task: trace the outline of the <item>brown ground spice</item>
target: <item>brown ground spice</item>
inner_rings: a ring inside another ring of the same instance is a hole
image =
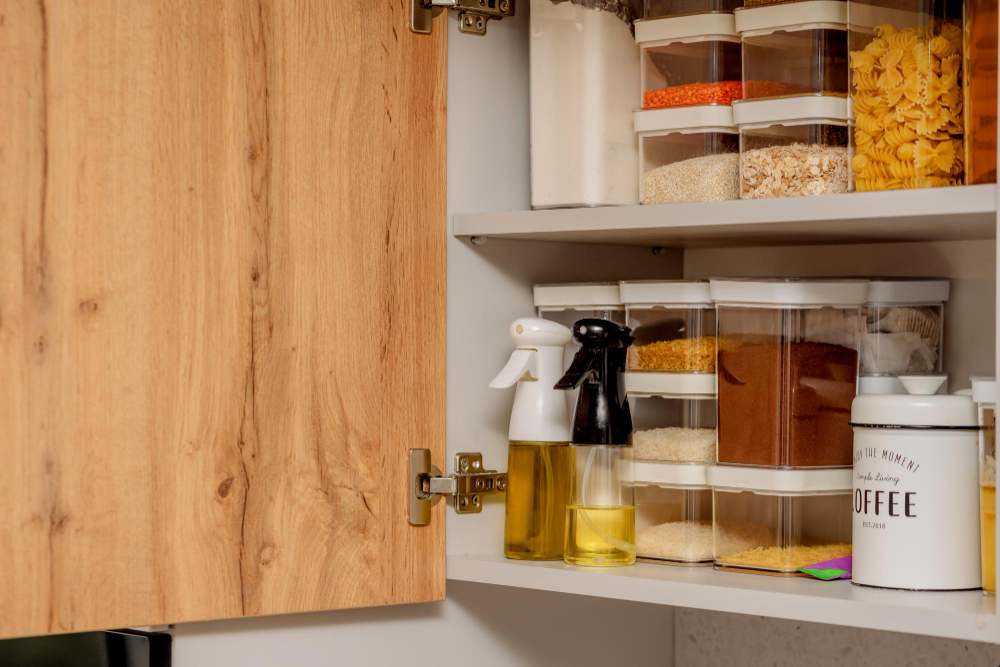
[[[853,434],[849,424],[851,404],[856,394],[857,351],[841,346],[809,342],[797,342],[780,345],[776,343],[749,345],[719,352],[718,422],[718,461],[745,465],[803,467],[851,466]]]

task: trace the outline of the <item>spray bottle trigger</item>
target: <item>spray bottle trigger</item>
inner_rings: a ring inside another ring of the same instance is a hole
[[[506,388],[514,385],[521,380],[530,381],[537,381],[539,376],[538,363],[538,351],[528,349],[517,349],[512,354],[507,364],[488,386],[492,388]]]

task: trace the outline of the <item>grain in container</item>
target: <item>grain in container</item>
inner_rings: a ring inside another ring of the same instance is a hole
[[[852,174],[851,189],[859,191],[869,191],[962,185],[964,178],[963,64],[962,3],[957,1],[927,3],[920,0],[848,0],[849,53],[851,74],[850,89],[853,131],[851,135]]]
[[[619,18],[615,13],[598,7],[599,3],[553,2],[549,0],[531,0],[529,36],[531,185],[532,208],[586,207],[608,205],[628,205],[637,203],[636,161],[638,157],[637,139],[632,131],[629,120],[639,94],[639,50],[632,37],[629,24],[632,17]]]
[[[716,461],[716,418],[717,405],[714,393],[710,395],[674,396],[637,393],[631,389],[630,377],[626,377],[626,387],[633,424],[632,440],[633,456],[637,460],[675,462],[680,463],[708,463]]]
[[[950,282],[946,279],[871,279],[868,300],[862,312],[859,394],[890,393],[907,393],[898,379],[899,375],[940,374],[943,368],[944,305],[950,295]],[[942,393],[947,393],[947,383],[942,383]]]
[[[709,469],[709,483],[713,490],[714,518],[714,561],[716,569],[762,574],[796,576],[800,568],[851,554],[851,469],[799,470],[775,470],[726,466],[715,466]]]
[[[746,7],[735,11],[736,27],[742,37],[744,100],[807,94],[839,95],[845,99],[848,91],[847,20],[846,3],[840,0],[809,0],[754,8]],[[843,102],[846,112],[846,98]]]
[[[718,328],[718,460],[720,464],[790,468],[851,466],[852,433],[849,424],[851,404],[856,392],[858,364],[858,330],[861,306],[867,301],[867,280],[805,279],[719,279],[711,279],[711,299],[716,303]]]
[[[972,397],[977,407],[979,431],[979,467],[982,586],[985,594],[996,595],[996,484],[997,474],[996,451],[996,378],[973,377],[972,382]]]
[[[727,105],[707,105],[671,109],[639,110],[634,113],[634,126],[640,141],[639,166],[640,204],[650,204],[734,200],[739,198],[738,182],[739,138],[737,129],[733,122],[732,108]]]
[[[747,199],[804,196],[845,193],[848,189],[849,177],[847,107],[844,97],[826,95],[806,95],[735,103],[732,108],[740,133],[740,198]]]
[[[740,41],[731,12],[708,12],[675,17],[635,21],[635,39],[641,50],[641,84],[643,109],[707,105],[727,105],[742,96],[742,75]]]
[[[644,18],[648,19],[655,18],[660,18],[690,14],[710,12],[730,12],[743,5],[743,0],[644,0]]]
[[[994,0],[966,0],[964,16],[965,33],[964,76],[965,173],[966,184],[996,184],[998,118],[997,114],[998,84],[998,3]]]
[[[707,479],[709,466],[635,462],[636,540],[637,558],[658,563],[686,566],[711,565],[714,559],[712,521],[712,492]]]
[[[853,584],[915,590],[952,590],[981,588],[979,489],[976,484],[979,468],[977,414],[971,397],[963,395],[933,395],[944,378],[900,378],[910,395],[861,395],[854,400],[851,421],[854,431],[853,533],[854,537]]]

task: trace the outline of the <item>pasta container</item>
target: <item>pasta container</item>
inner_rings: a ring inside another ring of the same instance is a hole
[[[711,279],[711,296],[717,307],[718,331],[718,442],[717,457],[719,464],[781,468],[850,467],[852,454],[851,405],[856,393],[858,365],[858,331],[861,308],[867,300],[868,280],[807,279]]]
[[[950,295],[950,282],[946,279],[879,279],[870,281],[868,301],[863,310],[860,346],[860,369],[859,394],[897,394],[906,393],[899,379],[899,375],[917,375],[942,374],[943,365],[944,305]],[[946,393],[947,383],[941,388]]]
[[[707,465],[637,464],[635,472],[636,534],[636,551],[639,559],[666,564],[690,566],[711,565],[714,558],[712,520],[712,492],[707,481]]]
[[[712,396],[716,394],[715,372],[716,332],[715,309],[711,303],[709,283],[705,281],[636,281],[621,283],[621,296],[626,305],[626,317],[634,338],[627,355],[626,380],[628,391],[640,394],[659,394],[677,396]]]
[[[927,3],[916,0],[848,0],[848,14],[851,120],[852,190],[872,191],[961,185],[964,180],[963,53],[962,7],[960,2]]]
[[[849,177],[847,107],[845,98],[825,95],[800,96],[734,103],[734,116],[740,131],[740,198],[749,199],[823,195],[847,192]]]
[[[743,0],[644,0],[644,18],[649,19],[710,12],[730,12],[743,5]]]
[[[639,136],[640,148],[639,160],[640,204],[650,204],[732,200],[738,199],[738,169],[739,147],[738,132],[732,120],[732,109],[728,106],[711,105],[649,111],[636,111],[633,123]]]
[[[964,20],[965,32],[963,62],[965,146],[965,176],[967,184],[992,184],[997,182],[997,139],[998,121],[997,110],[998,88],[997,66],[998,60],[998,6],[996,0],[965,0]]]
[[[642,109],[708,105],[729,105],[733,100],[742,98],[742,75],[740,42],[732,13],[705,13],[676,17],[635,21],[635,39],[640,46]]]
[[[799,471],[754,469],[717,466],[709,469],[709,482],[713,490],[714,520],[714,563],[716,569],[767,575],[804,576],[798,569],[852,554],[851,473],[850,469]]]
[[[848,91],[848,74],[846,2],[834,0],[810,0],[753,8],[744,8],[736,11],[736,26],[742,37],[744,99],[755,99],[807,94],[824,94],[846,96]]]
[[[985,594],[996,595],[996,484],[997,474],[996,451],[996,378],[972,378],[972,396],[977,408],[979,430],[979,463],[981,559],[982,567],[982,587]]]
[[[639,460],[699,464],[715,462],[716,442],[717,405],[714,396],[694,397],[673,397],[635,393],[626,378],[626,387],[633,424],[631,440],[634,459]]]
[[[568,2],[554,3],[549,0],[530,0],[529,52],[531,203],[533,208],[587,207],[609,205],[630,205],[638,203],[635,164],[638,157],[637,139],[627,122],[639,93],[639,51],[632,37],[629,25],[613,12]]]

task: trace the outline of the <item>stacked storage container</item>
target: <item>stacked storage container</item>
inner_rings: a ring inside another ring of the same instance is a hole
[[[647,19],[635,22],[635,38],[640,47],[642,107],[634,113],[634,128],[639,137],[640,202],[646,204],[726,200],[737,199],[738,134],[732,119],[731,103],[742,96],[742,71],[740,47],[730,0],[687,1],[676,7],[671,3],[649,0],[646,5]],[[693,9],[693,13],[677,14],[676,9]]]
[[[734,120],[740,131],[740,196],[744,199],[830,194],[847,192],[849,179],[847,90],[848,80],[846,2],[834,0],[809,0],[801,2],[749,6],[736,10],[735,24],[742,40],[744,99],[733,106]]]
[[[713,562],[712,496],[707,473],[716,457],[715,309],[710,302],[708,281],[641,281],[621,283],[621,297],[626,306],[627,324],[632,328],[635,341],[629,349],[625,379],[633,425],[632,444],[635,461],[637,557],[677,565],[709,565]]]

